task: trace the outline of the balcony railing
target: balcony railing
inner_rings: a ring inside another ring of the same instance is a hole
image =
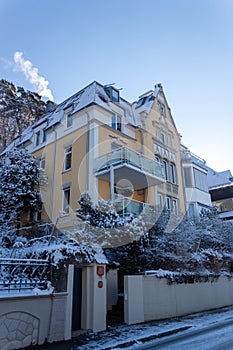
[[[205,160],[196,155],[189,151],[185,152],[183,152],[181,156],[182,160],[186,162],[190,162],[206,170],[207,169]]]
[[[105,170],[109,170],[111,166],[123,165],[125,164],[130,165],[142,172],[147,173],[153,176],[160,178],[164,180],[164,177],[162,169],[161,164],[152,159],[147,158],[143,155],[124,147],[118,149],[99,157],[95,160],[94,171],[96,172],[100,172]]]
[[[129,197],[125,197],[121,195],[115,195],[113,200],[114,206],[117,212],[124,217],[125,216],[131,214],[136,216],[142,213],[142,212],[146,212],[146,210],[148,210],[153,207],[146,203],[138,201]]]

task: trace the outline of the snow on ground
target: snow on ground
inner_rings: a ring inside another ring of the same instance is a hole
[[[137,349],[142,343],[142,339],[148,338],[169,331],[185,327],[190,327],[190,330],[199,329],[228,319],[233,317],[233,307],[226,308],[194,314],[187,316],[164,320],[128,326],[129,325],[110,326],[107,331],[96,333],[92,333],[75,338],[74,343],[70,350],[89,350],[93,349],[98,350],[108,350],[113,349],[115,350],[124,348],[131,349]],[[122,346],[122,345],[128,342],[128,345]]]

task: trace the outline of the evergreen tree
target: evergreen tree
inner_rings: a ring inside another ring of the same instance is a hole
[[[23,150],[14,150],[8,153],[1,159],[0,170],[0,233],[6,236],[10,234],[14,235],[18,226],[21,213],[29,209],[34,210],[38,210],[40,203],[40,196],[38,191],[38,187],[40,183],[40,170],[34,157],[29,154],[27,150],[21,149]]]
[[[106,228],[113,228],[118,227],[124,225],[125,221],[121,216],[119,216],[111,202],[107,202],[102,200],[98,202],[98,205],[94,205],[89,194],[85,191],[81,196],[78,201],[80,208],[78,208],[76,212],[78,218],[83,220],[86,223],[90,225],[95,227]]]
[[[26,91],[21,87],[17,87],[12,83],[6,80],[2,79],[0,82],[0,151],[6,148],[15,138],[21,134],[23,130],[29,126],[43,114],[45,113],[46,108],[46,104],[42,101],[40,96],[34,92]]]

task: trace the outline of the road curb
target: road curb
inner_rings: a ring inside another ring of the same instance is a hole
[[[150,336],[141,338],[126,342],[118,344],[113,347],[108,347],[101,349],[104,350],[110,350],[122,348],[126,348],[142,342],[149,342],[153,340],[158,339],[172,335],[176,334],[183,331],[187,330],[193,326],[184,326],[182,327],[181,327],[158,333]],[[139,347],[138,349],[144,349],[140,347]]]
[[[181,340],[187,337],[188,336],[192,336],[210,331],[210,330],[214,330],[220,327],[226,326],[232,324],[233,324],[233,317],[231,317],[226,320],[218,322],[215,323],[202,328],[190,330],[186,332],[185,331],[192,327],[192,326],[185,327],[187,328],[183,330],[186,333],[178,334],[179,335],[175,334],[179,332],[179,331],[172,334],[170,334],[169,339],[162,339],[161,341],[157,341],[158,337],[151,341],[149,339],[146,344],[138,345],[137,350],[142,350],[151,348],[152,346],[167,345],[175,341],[176,340]],[[137,343],[135,340],[135,344]],[[140,339],[137,340],[140,341]]]

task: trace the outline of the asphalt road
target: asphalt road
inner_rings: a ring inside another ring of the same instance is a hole
[[[137,347],[137,350],[149,349],[153,349],[160,350],[158,349],[175,350],[233,350],[233,317],[223,322],[220,322],[202,329],[194,330],[185,332],[181,334],[174,335],[163,340],[158,340],[145,344],[141,346]]]

